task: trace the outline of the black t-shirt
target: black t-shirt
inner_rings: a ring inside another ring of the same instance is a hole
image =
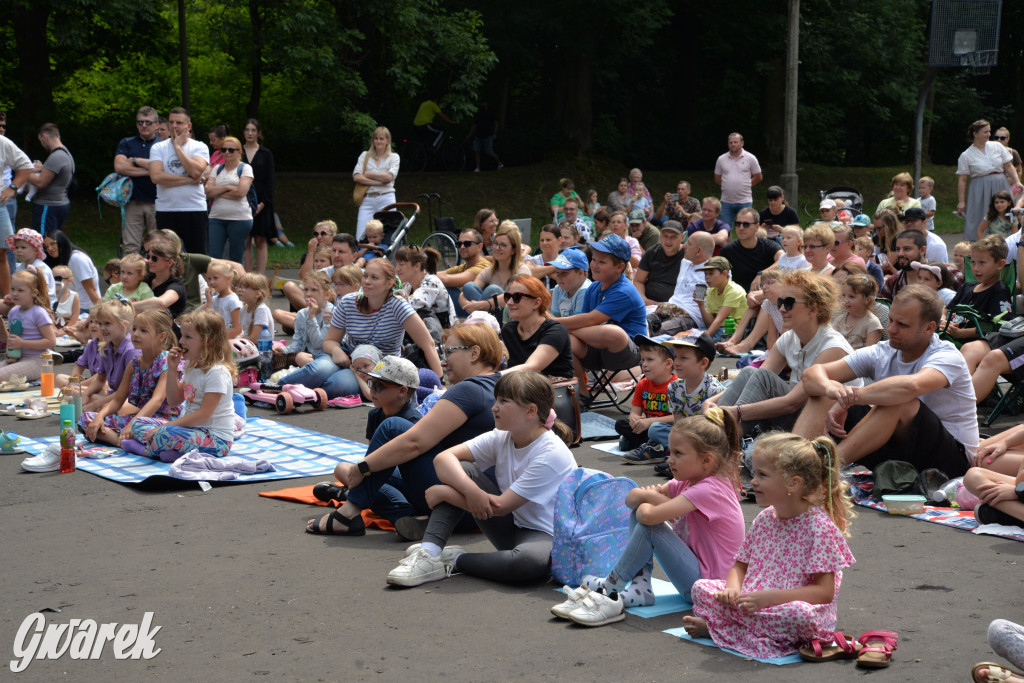
[[[738,240],[733,241],[722,247],[721,255],[730,261],[732,268],[730,275],[732,280],[748,291],[753,280],[760,271],[773,265],[775,261],[774,257],[776,253],[782,250],[781,244],[766,238],[758,238],[755,246],[750,249],[743,247]]]
[[[1002,312],[1010,309],[1011,294],[1008,288],[1003,282],[999,282],[985,290],[980,292],[974,291],[981,284],[975,281],[963,284],[949,304],[950,308],[957,305],[964,304],[970,305],[981,314],[994,317]],[[962,328],[973,328],[974,324],[970,320],[955,314],[952,319]]]
[[[546,344],[557,350],[558,354],[548,366],[540,371],[544,375],[569,378],[574,375],[570,337],[565,325],[546,318],[532,336],[525,340],[521,338],[518,332],[518,321],[511,321],[502,326],[501,335],[509,354],[508,365],[512,367],[524,363],[540,344]]]
[[[170,314],[173,319],[177,319],[180,315],[184,313],[187,307],[187,298],[185,286],[181,279],[175,277],[171,277],[164,283],[157,285],[150,283],[152,289],[155,297],[160,297],[170,289],[178,294],[178,298],[176,302],[166,309]]]
[[[474,117],[474,122],[476,127],[475,134],[476,138],[483,138],[492,137],[494,134],[496,118],[490,109],[480,109]]]
[[[450,434],[442,439],[434,449],[444,450],[463,443],[479,435],[494,429],[492,409],[495,400],[494,387],[501,374],[487,374],[465,379],[454,385],[443,394],[440,400],[450,401],[467,416],[467,420]]]
[[[644,283],[646,296],[650,300],[658,302],[666,302],[670,299],[674,292],[681,263],[685,254],[681,248],[675,255],[670,257],[666,255],[662,246],[659,244],[644,252],[637,269],[648,273],[647,281]]]
[[[365,435],[368,440],[371,440],[376,430],[383,421],[388,417],[382,408],[375,407],[370,410],[368,415]],[[422,417],[414,401],[409,401],[404,404],[402,408],[394,417],[401,417],[413,423],[419,421]]]
[[[759,219],[762,224],[769,220],[771,220],[777,231],[781,231],[782,228],[789,225],[799,225],[800,221],[797,213],[791,206],[784,206],[782,211],[778,214],[772,214],[770,208],[766,208],[760,211],[759,215]]]

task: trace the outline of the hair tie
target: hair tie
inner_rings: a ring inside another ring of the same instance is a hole
[[[543,426],[547,429],[551,429],[556,419],[556,411],[552,408],[549,413],[545,421]]]
[[[719,427],[724,429],[725,427],[724,413],[722,409],[716,406],[714,406],[707,409],[704,416]]]

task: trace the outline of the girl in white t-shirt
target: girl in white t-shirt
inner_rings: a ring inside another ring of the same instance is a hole
[[[274,323],[270,309],[265,302],[270,297],[270,293],[266,278],[258,273],[245,273],[239,278],[235,288],[239,298],[244,305],[240,313],[241,332],[239,336],[244,336],[254,343],[258,343],[259,336],[265,325],[273,335],[274,329]]]
[[[424,496],[432,511],[421,543],[408,548],[405,559],[387,575],[387,583],[409,587],[447,578],[454,571],[512,584],[547,577],[552,546],[555,496],[562,481],[577,465],[567,445],[571,439],[569,428],[554,417],[554,391],[549,380],[539,373],[524,371],[504,375],[495,383],[493,414],[496,429],[440,453],[433,462],[441,484],[428,488]],[[473,515],[481,530],[497,549],[493,552],[469,553],[459,546],[444,546],[465,511]]]
[[[243,305],[239,297],[232,290],[232,285],[234,272],[229,262],[221,260],[215,260],[209,264],[207,271],[204,277],[207,281],[206,300],[203,307],[217,312],[223,319],[227,328],[227,333],[230,340],[242,335],[241,312]]]
[[[778,260],[776,265],[783,273],[795,270],[809,269],[811,265],[804,255],[803,244],[803,230],[797,225],[785,226],[781,231],[781,242],[784,253]]]
[[[695,581],[702,578],[725,579],[744,537],[744,519],[737,499],[739,450],[739,428],[732,415],[712,407],[706,414],[677,419],[669,435],[669,466],[674,479],[666,484],[633,489],[626,497],[625,504],[630,510],[630,536],[624,551],[606,578],[584,575],[580,589],[563,588],[569,599],[551,609],[555,615],[586,625],[600,625],[623,619],[625,607],[652,605],[656,601],[650,580],[655,557],[681,596],[688,596]]]
[[[201,309],[179,317],[178,322],[181,332],[180,346],[167,352],[167,367],[176,368],[182,359],[186,364],[181,382],[172,374],[167,377],[166,390],[168,406],[182,405],[181,417],[160,426],[134,429],[136,437],[146,445],[146,455],[164,462],[173,462],[189,451],[197,450],[205,454],[223,457],[228,454],[234,438],[235,420],[233,387],[237,374],[223,318],[214,311]]]

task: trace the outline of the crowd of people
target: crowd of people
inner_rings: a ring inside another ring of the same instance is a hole
[[[569,588],[554,614],[591,626],[620,620],[626,606],[650,604],[653,557],[696,607],[686,629],[746,655],[771,657],[832,636],[842,573],[854,560],[843,539],[850,514],[840,470],[898,460],[965,480],[978,520],[1024,526],[1024,431],[1019,428],[980,442],[976,411],[1003,374],[1023,381],[1021,336],[986,332],[980,325],[1017,311],[1016,282],[1006,282],[1005,268],[1018,254],[1024,198],[1018,157],[991,136],[988,121],[975,122],[956,173],[966,238],[949,254],[934,230],[935,180],[898,173],[872,213],[832,197],[821,200],[818,218],[803,226],[779,186],[770,186],[764,209],[754,208],[750,189],[764,178],[758,161],[734,132],[713,173],[722,195],[694,198],[685,179],[656,203],[640,169],[632,169],[601,202],[596,188],[581,199],[569,177],[561,180],[535,244],[525,244],[518,226],[484,207],[457,237],[459,264],[441,271],[437,251],[404,245],[389,260],[380,253],[385,228],[372,214],[393,201],[400,163],[387,128],[377,127],[352,171],[361,205],[352,233],[325,219],[314,226],[296,280],[282,289],[293,310],[271,310],[265,269],[268,243],[279,237],[273,213],[274,163],[256,119],[245,121],[242,142],[223,125],[210,130],[211,149],[194,137],[188,111],[172,108],[162,134],[156,110],[142,106],[136,115],[137,134],[118,143],[113,168],[134,181],[122,237],[125,256],[104,265],[102,295],[99,270],[65,232],[73,160],[52,123],[39,131],[50,158],[38,165],[0,136],[0,159],[7,170],[0,199],[10,206],[23,187],[36,188],[32,228],[13,232],[7,211],[0,211],[0,235],[16,261],[12,277],[0,258],[0,307],[7,358],[0,379],[39,379],[42,354],[68,334],[85,345],[70,377],[82,377],[85,406],[79,427],[87,437],[170,463],[189,450],[224,457],[244,428],[233,407],[239,360],[280,325],[272,356],[278,382],[323,389],[330,401],[370,401],[365,459],[341,465],[315,495],[341,503],[331,514],[307,522],[310,534],[362,535],[364,509],[385,517],[414,545],[386,580],[405,587],[442,579],[457,571],[507,583],[535,579],[549,573],[555,495],[575,463],[569,430],[555,415],[555,386],[574,384],[580,410],[590,409],[595,372],[638,376],[628,416],[616,424],[625,463],[653,465],[673,481],[629,493],[630,541],[611,573]],[[763,511],[746,534],[735,494],[742,468]],[[895,645],[887,635],[870,634],[859,645],[867,665],[886,665]],[[495,550],[472,553],[448,542],[454,531],[482,529]],[[717,355],[742,357],[739,374],[720,381],[708,372]],[[742,461],[740,443],[757,439]]]

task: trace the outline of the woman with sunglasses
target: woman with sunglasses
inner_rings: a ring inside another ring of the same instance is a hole
[[[253,224],[253,214],[246,195],[254,179],[253,167],[241,161],[241,143],[236,137],[226,136],[223,140],[220,150],[225,162],[216,166],[205,184],[206,196],[213,201],[209,213],[209,238],[210,254],[219,259],[223,255],[225,243],[229,242],[229,259],[242,264],[246,246]]]
[[[807,271],[793,271],[783,275],[781,293],[775,304],[782,315],[784,331],[759,368],[745,367],[725,391],[705,401],[705,409],[716,405],[732,412],[747,435],[758,426],[763,433],[772,430],[790,431],[807,399],[800,382],[803,371],[810,365],[838,360],[854,352],[849,342],[829,325],[840,292],[832,279]],[[780,374],[788,368],[789,381],[781,379]],[[862,385],[859,379],[851,384]]]
[[[518,226],[513,221],[504,221],[494,235],[492,263],[479,273],[475,279],[463,286],[458,302],[466,312],[482,311],[491,312],[497,317],[501,315],[500,311],[505,305],[503,295],[511,281],[518,276],[527,276],[531,274],[529,267],[523,263],[521,247],[521,237]]]
[[[496,373],[504,358],[504,353],[497,333],[485,324],[456,323],[443,344],[449,388],[422,419],[414,423],[400,417],[389,417],[378,426],[369,444],[366,457],[358,464],[340,463],[335,469],[335,477],[348,488],[345,503],[331,514],[309,520],[306,529],[310,534],[365,535],[361,510],[369,509],[393,522],[399,535],[408,540],[420,541],[425,530],[430,509],[426,502],[426,489],[441,483],[434,469],[433,458],[441,452],[494,429],[494,386],[500,375]]]
[[[151,298],[132,303],[136,313],[150,309],[164,309],[175,319],[186,311],[187,303],[186,285],[178,275],[183,272],[184,264],[174,243],[168,238],[163,237],[160,233],[153,233],[145,244],[147,265],[150,278],[149,284],[155,295]]]
[[[540,280],[534,277],[519,276],[515,278],[504,295],[510,319],[502,328],[501,335],[509,354],[509,368],[503,372],[522,370],[532,370],[550,377],[565,378],[573,377],[572,347],[567,328],[553,319],[550,313],[551,293]]]
[[[68,266],[73,274],[72,286],[78,297],[82,313],[87,314],[93,304],[99,303],[102,299],[99,292],[99,274],[92,260],[87,253],[78,247],[60,230],[51,230],[43,237],[43,246],[46,253],[45,263],[53,269],[57,266]],[[68,323],[73,324],[78,317]]]

